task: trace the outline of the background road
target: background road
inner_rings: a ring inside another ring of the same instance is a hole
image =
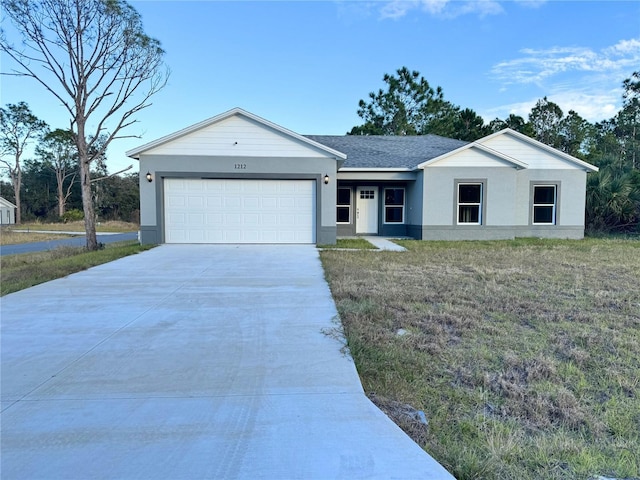
[[[84,246],[86,242],[84,233],[67,238],[47,241],[0,246],[0,256],[26,253],[30,253],[54,249],[60,246]],[[106,244],[126,240],[134,240],[138,238],[138,232],[123,233],[97,234],[98,242]]]

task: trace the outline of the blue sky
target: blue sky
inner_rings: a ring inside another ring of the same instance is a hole
[[[250,2],[141,0],[129,2],[142,14],[146,32],[161,41],[171,73],[168,86],[153,98],[153,106],[138,115],[138,123],[126,131],[142,138],[116,141],[108,150],[110,172],[132,163],[123,152],[238,106],[301,134],[343,134],[362,121],[357,115],[357,102],[371,91],[384,87],[382,76],[404,66],[420,72],[432,86],[442,86],[446,99],[464,108],[472,108],[487,120],[515,113],[525,117],[537,100],[545,96],[559,104],[565,113],[572,109],[593,122],[611,118],[621,106],[621,82],[640,67],[640,1],[471,0],[357,1],[268,1]],[[2,76],[0,96],[2,105],[25,100],[36,115],[49,123],[52,128],[69,126],[64,110],[37,84]],[[11,66],[6,58],[2,58],[2,72]]]

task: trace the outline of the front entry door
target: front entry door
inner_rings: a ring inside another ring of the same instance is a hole
[[[378,187],[358,187],[356,194],[356,233],[361,234],[378,234]]]

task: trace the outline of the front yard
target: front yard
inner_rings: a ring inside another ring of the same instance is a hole
[[[82,247],[60,247],[50,250],[32,253],[13,255],[0,256],[0,269],[2,276],[2,280],[0,284],[0,295],[4,295],[59,278],[111,261],[147,250],[153,246],[141,245],[135,240],[127,241],[111,243],[96,251],[88,251]]]
[[[323,251],[320,255],[343,322],[349,346],[367,393],[457,478],[569,479],[605,477],[640,478],[640,241],[623,240],[544,241],[529,239],[503,242],[400,242],[409,252]],[[428,426],[397,417],[408,405],[427,414]]]

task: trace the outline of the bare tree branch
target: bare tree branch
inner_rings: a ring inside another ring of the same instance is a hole
[[[150,98],[166,85],[169,72],[163,65],[164,52],[158,41],[144,34],[140,15],[124,0],[0,0],[3,10],[20,33],[21,41],[17,46],[9,43],[4,35],[0,35],[0,51],[4,52],[18,65],[18,69],[2,74],[19,75],[34,79],[62,103],[70,115],[69,124],[74,134],[82,193],[88,249],[98,248],[95,233],[95,219],[91,189],[91,164],[102,160],[111,141],[127,137],[119,132],[134,124],[136,113],[151,105]]]
[[[117,172],[101,177],[92,179],[91,182],[96,182],[104,180],[129,170],[133,168],[133,165],[129,165],[129,166]]]

